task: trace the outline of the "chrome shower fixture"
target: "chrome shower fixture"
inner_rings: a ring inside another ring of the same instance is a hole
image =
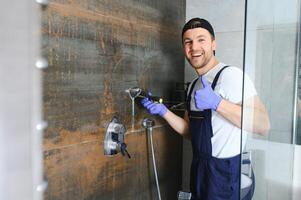
[[[151,119],[147,118],[144,118],[142,122],[142,125],[147,131],[152,130],[152,129],[155,125],[155,121]]]
[[[127,155],[130,159],[131,157],[127,150],[127,146],[124,141],[124,138],[126,130],[125,127],[120,121],[117,117],[113,117],[107,128],[107,129],[104,141],[104,155],[108,156],[112,156],[120,152],[121,152],[123,156]]]
[[[133,88],[130,88],[124,91],[128,93],[132,102],[132,124],[134,124],[135,108],[135,98],[139,96],[142,90],[140,88],[136,87],[131,87]]]
[[[163,99],[159,97],[155,97],[150,95],[147,95],[149,94],[141,89],[142,88],[136,87],[131,87],[133,88],[126,89],[125,92],[129,94],[131,101],[132,107],[131,118],[132,123],[132,127],[134,127],[135,121],[135,100],[137,97],[142,98],[147,98],[155,102],[162,103],[163,103]]]
[[[140,90],[142,89],[137,87],[134,87],[130,88],[124,91],[128,93],[131,99],[134,99],[139,96],[142,90]]]

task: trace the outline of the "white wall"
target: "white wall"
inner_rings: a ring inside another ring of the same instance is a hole
[[[293,187],[293,200],[299,200],[301,196],[301,162],[301,147],[300,145],[296,145],[295,149],[294,158],[295,158],[294,167],[293,178],[294,176]]]
[[[294,167],[293,169],[295,154],[295,145],[288,144],[275,142],[266,140],[262,140],[249,137],[247,145],[247,149],[252,152],[252,161],[253,169],[255,174],[256,182],[255,180],[256,186],[254,197],[254,200],[284,200],[282,199],[290,200],[292,199],[293,177]]]
[[[0,89],[0,200],[15,200],[19,199],[26,200],[40,200],[43,196],[43,189],[45,185],[41,185],[43,176],[42,167],[42,131],[35,128],[41,120],[41,102],[42,98],[40,77],[42,72],[34,66],[39,54],[40,36],[40,5],[33,1],[25,1],[13,0],[11,1],[0,1],[0,22],[1,26],[0,37],[0,78],[1,82]]]
[[[301,167],[301,153],[300,146],[291,145],[289,144],[292,138],[293,124],[294,90],[295,64],[296,60],[297,28],[296,20],[298,20],[299,10],[299,0],[286,1],[262,0],[250,0],[248,7],[248,16],[246,50],[246,72],[252,79],[260,96],[267,108],[271,118],[272,126],[269,135],[264,137],[257,136],[253,134],[248,141],[247,148],[253,152],[253,164],[256,175],[256,188],[254,200],[267,200],[300,199],[301,175],[300,171]],[[244,31],[244,1],[238,0],[229,0],[225,1],[215,0],[187,0],[186,11],[186,22],[193,17],[198,17],[207,19],[212,25],[216,31],[217,49],[216,56],[222,62],[242,68],[243,63]],[[190,141],[184,141],[183,164],[183,189],[189,189],[189,169],[191,157],[191,152]],[[196,75],[188,63],[186,63],[185,72],[185,82],[192,80]]]

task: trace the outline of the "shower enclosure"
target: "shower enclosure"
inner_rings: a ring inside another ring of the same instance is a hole
[[[243,137],[247,137],[247,141],[246,148],[241,151],[248,152],[251,156],[251,161],[255,175],[255,183],[256,187],[253,199],[258,200],[281,200],[300,199],[300,158],[300,147],[301,141],[300,136],[301,128],[300,121],[301,114],[300,93],[301,80],[299,69],[299,50],[300,44],[299,40],[300,22],[300,4],[299,0],[284,1],[276,0],[251,0],[246,2],[245,37],[244,72],[252,78],[259,96],[265,105],[268,111],[271,125],[268,133],[263,136],[251,133],[243,134]],[[243,112],[243,130],[246,123],[256,123],[256,118],[253,111],[244,107]],[[244,90],[248,87],[244,84]],[[245,95],[243,100],[246,101]]]
[[[98,0],[82,1],[78,0],[22,1],[13,0],[0,2],[1,27],[0,36],[0,74],[2,82],[0,92],[0,199],[50,200],[67,199],[143,199],[150,200],[156,198],[156,187],[147,146],[147,136],[140,122],[148,114],[140,107],[135,107],[137,113],[132,122],[131,113],[131,102],[125,89],[137,86],[149,89],[155,94],[175,101],[178,95],[175,83],[190,81],[192,76],[185,70],[185,81],[183,76],[184,64],[180,35],[183,24],[191,17],[200,17],[208,19],[214,26],[218,42],[217,57],[222,61],[242,68],[253,80],[258,94],[268,111],[271,124],[269,132],[265,135],[257,135],[250,131],[242,134],[247,140],[245,148],[241,149],[244,154],[241,170],[251,170],[244,165],[250,161],[255,175],[255,186],[254,200],[299,200],[301,196],[301,107],[300,32],[300,0],[283,1],[279,0],[233,0],[229,1],[207,0],[130,0],[118,1]],[[154,142],[162,199],[175,199],[177,191],[181,189],[189,190],[189,152],[185,151],[182,163],[182,138],[176,135],[166,123],[158,118],[153,118],[157,121],[154,130]],[[103,155],[103,143],[106,127],[114,115],[118,115],[126,125],[128,131],[126,137],[131,159],[119,155],[111,159]],[[256,123],[253,110],[243,108],[243,119],[249,119],[248,123]]]

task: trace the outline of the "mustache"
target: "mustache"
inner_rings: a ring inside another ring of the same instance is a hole
[[[197,51],[193,50],[191,51],[190,51],[187,53],[194,54],[204,54],[204,51],[198,50]]]

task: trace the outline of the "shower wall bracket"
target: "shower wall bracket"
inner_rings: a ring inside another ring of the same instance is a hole
[[[127,146],[124,141],[126,130],[125,126],[123,125],[117,117],[113,117],[107,128],[107,129],[104,141],[104,155],[107,156],[113,156],[121,152],[123,156],[127,155],[129,159],[131,157],[127,150]]]

